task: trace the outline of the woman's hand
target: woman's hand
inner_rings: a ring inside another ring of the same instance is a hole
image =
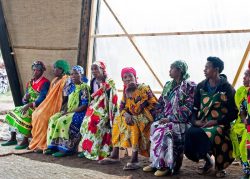
[[[61,111],[61,114],[64,115],[68,114],[68,112],[66,111]]]
[[[24,97],[24,100],[27,101],[30,99],[30,94],[28,93],[26,93]]]
[[[217,120],[211,120],[209,121],[205,124],[202,126],[202,128],[215,126],[215,125],[219,124],[217,122]]]
[[[194,124],[195,126],[200,127],[204,126],[206,123],[205,121],[201,120],[196,120]]]
[[[134,123],[133,119],[131,115],[127,113],[125,113],[124,116],[125,116],[125,120],[126,124],[130,126],[134,125]]]
[[[240,111],[240,114],[239,115],[243,122],[247,117],[247,112],[245,111]]]
[[[21,113],[24,114],[25,114],[30,107],[33,107],[33,104],[31,103],[26,104],[21,110]]]
[[[165,124],[170,122],[169,119],[165,118],[161,118],[159,122],[159,124]]]

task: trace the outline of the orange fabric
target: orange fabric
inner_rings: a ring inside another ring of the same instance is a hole
[[[46,139],[48,124],[50,117],[61,110],[63,97],[63,91],[66,80],[68,76],[64,75],[61,79],[54,84],[57,78],[55,78],[52,80],[50,88],[48,93],[45,99],[36,109],[32,114],[32,129],[31,133],[33,138],[32,139],[30,143],[29,147],[31,150],[40,149],[45,150],[47,147]]]

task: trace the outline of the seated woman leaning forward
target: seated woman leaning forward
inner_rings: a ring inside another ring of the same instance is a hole
[[[230,133],[230,139],[232,140],[233,148],[233,157],[241,161],[242,169],[245,176],[243,177],[248,178],[250,175],[249,154],[248,149],[249,151],[249,145],[247,145],[249,141],[249,133],[247,129],[248,129],[249,124],[248,124],[250,108],[249,107],[249,100],[250,72],[250,62],[248,65],[248,69],[245,71],[243,79],[243,86],[239,87],[236,92],[235,95],[235,102],[237,107],[239,111],[238,117],[234,122],[232,125]]]
[[[73,85],[69,85],[69,88],[65,92],[68,97],[67,105],[66,109],[62,109],[61,112],[57,113],[50,118],[49,123],[47,135],[47,142],[48,148],[45,152],[45,154],[51,154],[55,157],[61,157],[72,154],[76,151],[81,138],[80,129],[88,104],[90,97],[89,90],[89,86],[85,83],[81,81],[84,71],[81,66],[74,66],[71,71],[70,77]]]
[[[151,164],[143,168],[143,171],[148,172],[155,171],[154,175],[159,176],[170,175],[178,172],[182,164],[184,149],[184,144],[185,134],[186,130],[190,127],[194,96],[194,92],[196,87],[195,83],[187,80],[189,76],[187,72],[188,67],[186,63],[183,61],[178,60],[171,64],[169,75],[173,80],[166,83],[164,87],[163,91],[159,99],[157,109],[158,110],[157,115],[155,119],[156,120],[151,126],[151,135],[150,139],[151,143],[150,158]]]
[[[22,100],[22,101],[24,105],[20,107],[16,107],[13,111],[9,112],[6,116],[6,121],[10,126],[11,135],[11,139],[5,143],[1,144],[1,146],[17,145],[16,135],[16,131],[24,136],[22,142],[14,148],[18,150],[27,148],[29,144],[28,137],[30,137],[31,133],[31,117],[32,113],[36,107],[38,107],[40,104],[45,98],[49,88],[50,84],[49,80],[44,77],[43,74],[46,69],[44,64],[40,61],[35,61],[32,65],[33,77],[27,84],[25,94]]]
[[[93,92],[91,96],[92,99],[87,110],[85,117],[82,124],[81,129],[82,140],[80,143],[80,147],[82,148],[83,152],[79,154],[79,157],[85,157],[92,160],[100,160],[109,155],[112,147],[111,142],[111,131],[113,123],[113,120],[117,111],[117,96],[114,81],[108,78],[106,72],[106,68],[103,62],[97,61],[92,64],[91,68],[92,74],[94,78],[91,81],[91,91]]]
[[[224,68],[224,62],[217,57],[208,57],[204,72],[207,79],[198,84],[194,100],[194,105],[192,119],[193,126],[186,132],[185,147],[185,155],[191,160],[197,162],[201,159],[205,159],[205,165],[197,170],[199,174],[207,174],[213,166],[213,162],[209,156],[214,154],[215,160],[216,177],[224,177],[226,174],[224,170],[226,168],[231,164],[234,159],[232,155],[233,150],[231,141],[229,137],[230,122],[237,118],[238,111],[234,99],[235,90],[233,88],[228,82],[225,75],[220,75],[220,74]]]
[[[154,117],[154,110],[157,103],[157,99],[152,92],[149,86],[142,84],[138,84],[136,78],[136,72],[133,68],[130,67],[122,69],[121,73],[122,79],[124,83],[124,88],[123,97],[120,104],[120,113],[115,119],[112,131],[112,137],[113,151],[110,157],[106,158],[98,163],[105,164],[114,163],[119,162],[119,147],[127,148],[132,147],[132,158],[130,162],[122,169],[126,170],[132,170],[140,168],[140,165],[138,161],[138,153],[147,157],[149,157],[149,151],[150,145],[149,141],[150,131],[150,127]]]
[[[65,86],[66,81],[68,77],[67,74],[69,74],[70,67],[68,62],[65,60],[57,60],[54,65],[54,73],[55,77],[51,82],[50,88],[45,100],[39,105],[33,113],[32,116],[32,130],[31,132],[33,137],[30,143],[29,148],[31,150],[33,150],[39,153],[43,152],[43,150],[47,149],[47,134],[48,122],[51,116],[60,111],[63,101],[63,90]]]

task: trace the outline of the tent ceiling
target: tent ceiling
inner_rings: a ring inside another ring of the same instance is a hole
[[[121,26],[125,29],[128,34],[136,34],[139,36],[133,36],[133,40],[136,45],[147,61],[157,76],[163,84],[170,79],[168,74],[170,64],[175,60],[182,59],[188,63],[191,80],[198,82],[204,79],[203,71],[207,56],[219,56],[225,63],[225,69],[223,73],[227,75],[230,82],[232,83],[236,74],[249,42],[250,36],[250,20],[250,14],[248,9],[250,2],[246,0],[232,1],[220,0],[206,0],[202,1],[194,0],[184,1],[158,0],[153,2],[148,0],[139,0],[135,1],[131,0],[122,1],[112,0],[101,0],[97,22],[96,33],[92,33],[92,39],[95,39],[95,55],[96,59],[104,59],[108,67],[110,76],[116,80],[118,88],[122,90],[122,82],[119,75],[122,68],[126,66],[134,66],[138,72],[139,81],[149,84],[154,90],[159,91],[161,87],[147,67],[138,53],[132,45]],[[174,32],[189,32],[192,34],[183,34],[179,35]],[[152,33],[164,33],[160,36],[152,36]],[[202,34],[202,31],[214,31],[209,34]],[[102,35],[111,35],[116,34],[112,37],[102,37]],[[239,79],[236,85],[237,87],[242,83]],[[114,17],[114,13],[120,23],[120,25]],[[246,68],[247,63],[245,63],[243,69]],[[242,78],[242,71],[239,77]],[[191,32],[201,32],[194,34]],[[118,36],[123,33],[122,37]],[[112,68],[115,64],[116,68]]]

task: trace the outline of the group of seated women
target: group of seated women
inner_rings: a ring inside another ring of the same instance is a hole
[[[197,85],[189,80],[188,67],[184,61],[178,60],[171,64],[169,74],[172,80],[165,83],[161,96],[157,99],[149,86],[143,83],[138,83],[136,71],[131,67],[122,68],[121,77],[124,84],[123,95],[118,109],[118,98],[114,81],[108,77],[105,64],[100,61],[96,61],[91,65],[92,78],[89,86],[82,67],[77,65],[71,68],[66,60],[57,60],[54,64],[54,72],[55,78],[50,82],[42,75],[46,69],[44,64],[40,61],[36,61],[32,64],[33,78],[26,84],[26,92],[23,98],[24,105],[16,108],[7,114],[6,120],[10,126],[11,139],[1,146],[17,145],[16,132],[21,133],[24,137],[22,142],[14,148],[23,149],[27,148],[36,152],[61,157],[79,152],[78,156],[87,158],[91,160],[97,160],[101,164],[111,164],[120,162],[119,153],[120,149],[128,148],[132,149],[131,161],[124,166],[123,170],[134,170],[142,167],[138,159],[139,154],[150,158],[150,165],[143,167],[144,172],[154,172],[154,176],[160,176],[177,174],[181,168],[184,153],[188,159],[197,162],[201,159],[205,159],[205,165],[197,170],[199,174],[207,174],[214,164],[217,178],[226,176],[225,170],[237,157],[235,153],[238,146],[232,145],[230,130],[231,122],[238,118],[238,109],[234,101],[235,91],[227,80],[226,76],[221,74],[224,68],[224,62],[217,57],[208,57],[204,72],[206,79]],[[215,160],[210,159],[212,154]]]

